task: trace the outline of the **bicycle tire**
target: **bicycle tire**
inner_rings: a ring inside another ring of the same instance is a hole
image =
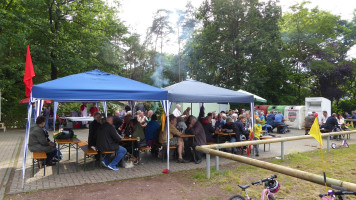
[[[276,200],[274,196],[275,195],[269,194],[268,197],[269,200]]]
[[[228,200],[245,200],[245,198],[243,196],[239,195],[235,195],[229,198],[231,199]]]

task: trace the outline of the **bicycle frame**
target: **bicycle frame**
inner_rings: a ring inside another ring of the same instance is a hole
[[[269,195],[275,196],[272,194],[274,193],[271,193],[269,189],[264,189],[262,192],[260,200],[265,200],[265,195],[267,198],[267,200],[269,200]]]

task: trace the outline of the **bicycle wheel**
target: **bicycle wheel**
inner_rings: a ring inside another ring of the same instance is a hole
[[[269,194],[268,197],[269,200],[276,200],[273,194]]]
[[[336,149],[336,144],[334,143],[332,143],[331,146],[333,149]]]
[[[235,195],[229,198],[231,199],[228,200],[244,200],[246,199],[242,196],[238,195]]]

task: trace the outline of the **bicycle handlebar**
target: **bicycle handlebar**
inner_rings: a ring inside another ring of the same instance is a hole
[[[252,185],[258,184],[262,184],[263,183],[274,179],[277,178],[277,175],[272,175],[271,177],[267,178],[265,178],[256,182],[252,182]]]

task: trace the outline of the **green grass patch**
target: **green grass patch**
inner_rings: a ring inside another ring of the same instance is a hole
[[[233,164],[222,167],[223,172],[218,172],[211,168],[211,179],[207,180],[205,177],[205,170],[199,170],[194,174],[193,178],[201,182],[207,186],[214,185],[219,185],[219,188],[231,194],[231,196],[235,194],[244,194],[236,185],[240,184],[244,185],[270,176],[274,174],[278,175],[277,179],[282,186],[280,192],[276,193],[277,198],[292,199],[298,196],[298,199],[318,199],[318,194],[325,193],[325,187],[309,182],[271,171],[244,164]],[[325,164],[327,177],[341,180],[349,182],[356,183],[356,144],[350,146],[350,148],[330,149],[329,153],[323,149],[324,161]],[[293,152],[292,154],[286,155],[284,160],[268,159],[266,161],[276,164],[290,167],[296,169],[320,175],[323,173],[322,166],[321,154],[320,149],[308,152]],[[264,186],[253,186],[248,189],[249,196],[255,199],[259,199]],[[341,140],[336,143],[341,143]]]

